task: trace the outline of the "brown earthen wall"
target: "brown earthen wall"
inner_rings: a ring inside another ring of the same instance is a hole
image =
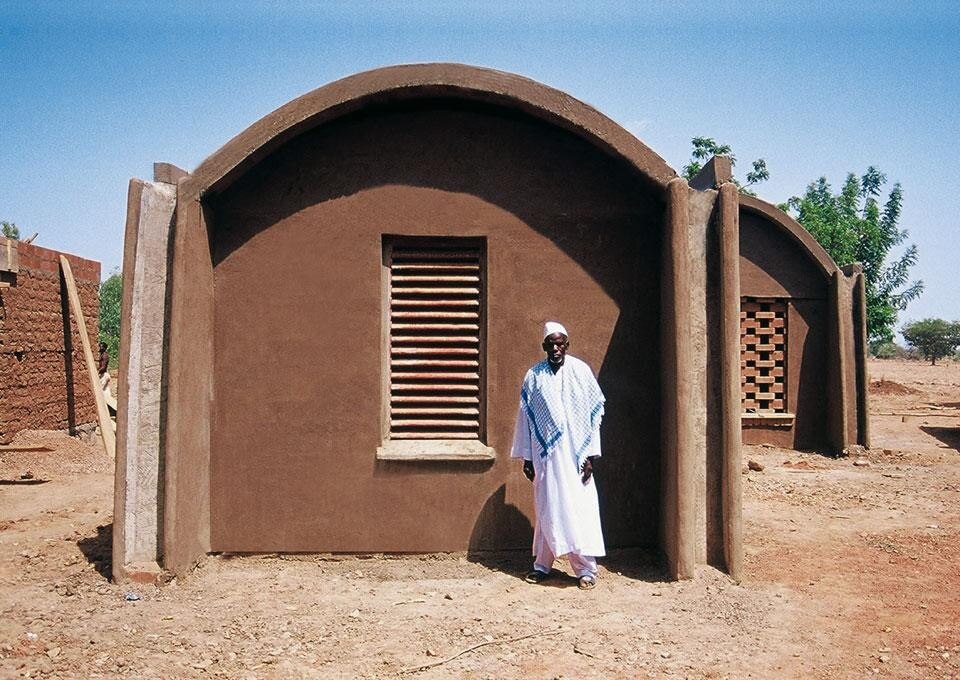
[[[168,329],[169,339],[163,360],[167,367],[167,394],[166,409],[161,411],[165,431],[161,437],[160,474],[164,481],[161,499],[163,532],[162,559],[164,566],[179,571],[185,570],[210,550],[210,514],[211,406],[213,398],[213,353],[214,349],[213,296],[214,281],[211,248],[205,216],[191,177],[183,177],[178,182],[172,263],[169,274],[171,283]],[[255,278],[265,276],[263,271],[250,272]],[[296,314],[290,317],[296,323]]]
[[[829,322],[828,281],[812,257],[777,225],[749,211],[742,210],[740,216],[740,243],[741,293],[742,297],[787,298],[787,411],[795,415],[793,426],[768,424],[761,421],[744,420],[743,441],[748,444],[768,443],[789,448],[806,449],[823,448],[829,446],[827,358]]]
[[[608,399],[602,434],[604,454],[598,474],[605,533],[610,546],[656,544],[659,518],[660,416],[659,308],[661,199],[634,171],[571,134],[506,110],[436,100],[364,112],[311,131],[279,148],[223,193],[205,200],[214,258],[214,364],[210,475],[211,551],[423,551],[528,547],[531,537],[532,489],[509,456],[521,378],[541,357],[539,328],[545,319],[561,320],[571,330],[571,352],[592,364]],[[498,452],[494,463],[397,463],[374,459],[381,441],[382,301],[381,239],[384,234],[485,237],[487,245],[486,443]]]
[[[59,266],[59,252],[31,244],[18,243],[19,273],[2,273],[2,280],[12,285],[0,289],[0,443],[9,442],[16,433],[25,429],[70,429],[96,421],[96,409],[86,373],[81,342],[76,325],[70,317],[68,301]],[[98,326],[100,266],[98,262],[68,255],[77,285],[87,327],[94,334]],[[90,340],[95,345],[97,338],[95,334]]]

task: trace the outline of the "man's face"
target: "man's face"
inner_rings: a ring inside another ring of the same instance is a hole
[[[547,355],[549,363],[555,366],[561,366],[564,362],[565,357],[569,344],[568,337],[561,333],[553,333],[545,338],[542,346]]]

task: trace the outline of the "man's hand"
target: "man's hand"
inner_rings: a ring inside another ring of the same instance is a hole
[[[524,460],[523,467],[523,473],[529,481],[533,481],[535,477],[535,472],[532,460]]]
[[[593,467],[591,458],[586,458],[581,465],[582,481],[583,484],[586,484],[593,475]]]

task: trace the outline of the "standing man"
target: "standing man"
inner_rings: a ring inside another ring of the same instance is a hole
[[[109,356],[106,343],[100,341],[99,347],[98,370],[101,388],[108,403],[112,398],[110,385],[109,362]]]
[[[534,568],[524,580],[537,584],[549,576],[555,559],[566,555],[579,580],[580,589],[591,589],[596,585],[597,573],[596,557],[605,555],[593,469],[594,461],[601,456],[599,428],[604,411],[604,397],[590,367],[583,361],[567,354],[569,343],[567,330],[557,322],[546,322],[543,331],[543,349],[548,357],[528,370],[523,382],[511,457],[524,459],[523,473],[533,484],[536,515],[533,544]]]

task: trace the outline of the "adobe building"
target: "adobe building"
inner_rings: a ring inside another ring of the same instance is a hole
[[[432,64],[378,69],[331,83],[285,105],[245,130],[190,173],[157,163],[154,181],[131,180],[128,205],[113,564],[118,578],[149,578],[160,567],[181,573],[212,552],[422,552],[530,548],[533,492],[509,454],[522,376],[541,356],[539,329],[550,318],[570,328],[573,353],[590,362],[608,399],[602,432],[604,456],[598,475],[607,546],[645,546],[663,553],[670,578],[689,578],[699,563],[714,563],[739,578],[742,563],[741,440],[838,451],[865,439],[862,274],[840,271],[797,223],[768,203],[738,195],[727,158],[715,158],[690,186],[653,151],[604,115],[568,95],[517,75],[460,65]]]
[[[19,431],[29,429],[62,430],[73,432],[84,426],[94,426],[97,420],[95,401],[86,371],[79,332],[72,320],[65,286],[60,271],[60,252],[21,241],[0,237],[0,444],[9,443]],[[98,328],[99,306],[100,263],[66,254],[75,279],[87,329]]]

